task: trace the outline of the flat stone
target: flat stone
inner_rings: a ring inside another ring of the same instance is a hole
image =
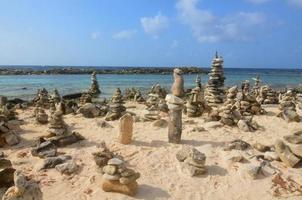
[[[108,165],[114,165],[118,166],[124,164],[124,161],[118,158],[113,158],[108,161]]]
[[[56,167],[54,168],[62,174],[70,175],[76,172],[79,168],[79,167],[74,161],[71,161],[61,164],[54,166]]]
[[[165,99],[167,103],[171,104],[182,105],[184,104],[184,101],[180,98],[171,94],[168,94]]]
[[[104,179],[111,181],[115,181],[120,179],[120,175],[118,174],[114,175],[110,175],[105,173],[103,176]]]
[[[290,167],[294,167],[299,161],[300,163],[300,158],[299,158],[293,154],[287,145],[281,140],[276,140],[275,145],[275,150],[282,162],[286,165]]]
[[[103,167],[103,172],[110,175],[114,175],[117,171],[118,167],[117,169],[117,166],[113,165],[107,165]]]

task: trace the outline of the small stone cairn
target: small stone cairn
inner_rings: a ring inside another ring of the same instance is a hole
[[[53,100],[54,103],[57,104],[61,101],[61,97],[57,89],[54,89],[53,93],[50,98],[49,101]]]
[[[300,117],[297,113],[296,111],[295,96],[292,90],[288,90],[286,93],[281,96],[280,101],[279,107],[280,113],[276,116],[281,117],[288,122],[293,122],[291,121],[300,122]]]
[[[48,123],[48,116],[43,108],[40,107],[36,108],[36,112],[35,110],[36,114],[35,116],[36,122],[38,122],[40,124],[44,124]]]
[[[220,55],[219,57],[217,51],[214,59],[213,59],[211,71],[209,74],[209,80],[205,90],[205,97],[204,97],[208,105],[211,106],[217,107],[217,105],[223,103],[224,97],[224,88],[223,90],[224,85],[224,81],[225,79],[223,69],[223,59]]]
[[[276,92],[276,91],[273,90],[270,86],[266,85],[262,86],[260,88],[259,94],[256,99],[257,99],[257,101],[261,104],[278,104],[278,96]]]
[[[204,107],[201,94],[201,88],[199,87],[197,87],[193,89],[192,90],[188,96],[189,96],[189,98],[186,104],[186,112],[188,117],[198,117],[202,115],[204,108]]]
[[[258,75],[254,78],[253,79],[255,82],[253,88],[253,95],[257,97],[260,93],[260,86],[261,88],[260,83],[261,83],[260,76]]]
[[[219,116],[221,117],[220,121],[224,124],[230,126],[231,126],[235,125],[238,121],[237,117],[236,119],[235,111],[236,107],[235,107],[237,92],[238,94],[238,88],[236,85],[228,90],[227,96],[227,100],[225,102],[222,107],[219,108]]]
[[[39,89],[36,96],[34,100],[33,100],[35,105],[43,108],[49,108],[49,96],[48,91],[44,88],[40,89]]]
[[[171,143],[180,143],[181,141],[182,127],[182,111],[184,103],[184,101],[180,98],[184,96],[184,81],[182,76],[182,72],[181,70],[176,68],[175,70],[174,68],[174,82],[171,89],[172,94],[168,94],[165,99],[167,103],[169,111],[169,115],[168,136],[168,141]]]
[[[85,105],[87,103],[92,103],[92,95],[89,93],[83,93],[80,98],[79,100],[80,104],[81,105]]]
[[[194,176],[198,176],[204,174],[206,171],[205,164],[206,158],[205,154],[204,154],[200,152],[196,149],[188,146],[183,146],[181,150],[177,152],[176,157],[179,162],[181,162],[182,166],[182,170],[186,173],[193,177]]]
[[[155,93],[150,93],[148,94],[149,98],[147,100],[146,104],[148,113],[144,115],[144,120],[147,121],[153,121],[157,120],[161,118],[160,115],[159,103],[160,101],[159,95]]]
[[[49,122],[49,127],[48,131],[51,135],[52,136],[61,136],[65,134],[66,134],[67,130],[67,125],[64,121],[63,117],[63,113],[60,111],[56,111],[55,113],[51,115],[51,118]]]
[[[135,102],[140,103],[145,103],[146,102],[140,90],[138,88],[135,92],[134,99]]]
[[[123,97],[119,88],[117,88],[114,95],[113,96],[111,102],[109,106],[109,111],[106,116],[105,119],[107,121],[111,121],[119,119],[125,113],[126,109],[124,105]]]
[[[115,192],[125,194],[130,196],[134,196],[135,195],[137,190],[138,184],[136,180],[140,177],[140,173],[136,172],[133,170],[126,167],[124,161],[118,158],[113,158],[108,161],[107,165],[103,167],[103,171],[104,173],[103,177],[104,179],[102,185],[102,189],[106,192]]]
[[[91,75],[91,84],[90,88],[88,92],[90,94],[94,97],[99,96],[97,95],[101,94],[101,92],[99,88],[98,82],[96,76],[96,72],[93,72]]]

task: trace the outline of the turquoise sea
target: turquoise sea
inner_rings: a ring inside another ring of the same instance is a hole
[[[57,88],[61,94],[67,94],[84,91],[90,86],[90,75],[8,75],[0,76],[0,95],[8,96],[10,98],[18,97],[16,98],[30,99],[34,96],[38,88],[45,88],[49,91],[51,91],[55,88]],[[226,79],[225,84],[227,86],[239,85],[243,80],[250,80],[251,84],[253,84],[252,78],[259,74],[264,84],[268,84],[276,88],[297,86],[302,83],[302,69],[240,69],[238,68],[234,69],[228,68],[224,70]],[[172,75],[149,74],[133,75],[135,74],[129,75],[106,74],[102,75],[97,75],[98,81],[102,92],[101,97],[110,97],[118,86],[123,91],[124,89],[133,87],[138,88],[144,91],[150,88],[154,84],[158,83],[167,88],[170,88],[173,79]],[[196,75],[184,75],[185,83],[185,88],[194,87]],[[205,73],[201,75],[203,85],[206,84],[208,77]]]

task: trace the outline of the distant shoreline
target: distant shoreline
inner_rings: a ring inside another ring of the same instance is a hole
[[[0,75],[65,75],[72,74],[70,75],[83,74],[90,74],[95,71],[98,74],[170,74],[173,72],[173,68],[165,67],[151,67],[147,68],[133,67],[118,68],[118,67],[109,69],[111,68],[106,67],[102,68],[100,67],[96,68],[92,67],[83,68],[77,67],[51,67],[42,69],[38,67],[36,68],[23,68],[17,67],[19,68],[9,67],[0,67]],[[181,68],[184,74],[204,74],[208,73],[208,70],[198,67],[178,67]]]

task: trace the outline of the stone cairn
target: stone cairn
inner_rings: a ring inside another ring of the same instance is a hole
[[[196,176],[204,174],[206,171],[205,164],[206,158],[205,154],[204,154],[200,152],[196,149],[188,146],[184,146],[181,150],[177,152],[176,157],[179,162],[181,162],[183,171],[193,177],[194,176]]]
[[[211,106],[217,107],[217,104],[219,104],[223,103],[224,97],[224,88],[223,90],[224,85],[224,81],[225,79],[223,69],[223,59],[220,55],[219,57],[217,52],[216,51],[216,55],[214,59],[213,59],[211,71],[209,74],[209,80],[205,90],[205,97],[204,97],[208,105]]]
[[[124,99],[130,101],[134,100],[135,92],[136,94],[136,89],[134,88],[128,89],[130,88],[126,88],[124,94]]]
[[[293,122],[291,121],[300,122],[300,117],[297,113],[296,111],[295,96],[292,90],[288,90],[286,93],[281,96],[280,101],[279,107],[280,113],[276,116],[281,117],[288,122]]]
[[[61,136],[67,133],[67,124],[64,122],[63,115],[62,111],[57,110],[53,115],[52,113],[51,118],[49,122],[49,127],[48,131],[50,134],[50,136]]]
[[[39,124],[44,124],[48,123],[48,116],[43,108],[39,107],[37,107],[35,111],[36,112],[35,116],[36,122],[41,123]]]
[[[50,114],[53,114],[56,110],[56,105],[55,100],[51,99],[49,101],[49,110]]]
[[[254,77],[253,79],[255,82],[253,88],[253,95],[257,97],[260,93],[260,84],[261,82],[260,77],[258,74],[255,79]]]
[[[126,110],[125,106],[122,104],[124,104],[123,97],[119,88],[117,88],[114,95],[113,96],[111,100],[111,102],[109,106],[109,111],[106,116],[105,119],[107,121],[111,121],[119,119],[122,115],[123,116]]]
[[[278,104],[278,96],[276,92],[276,91],[273,90],[270,86],[266,85],[260,87],[259,94],[256,99],[257,99],[257,101],[261,104]]]
[[[198,117],[202,115],[204,108],[204,107],[201,94],[201,88],[199,87],[197,87],[193,89],[192,90],[188,96],[189,96],[189,99],[187,100],[186,107],[186,113],[188,117]]]
[[[238,88],[239,87],[235,86],[231,88],[230,88],[227,93],[227,99],[223,105],[223,106],[219,108],[219,116],[221,117],[220,121],[224,124],[230,126],[231,126],[235,125],[238,121],[238,119],[236,117],[235,111],[236,107],[235,107],[237,92],[238,94]]]
[[[33,101],[34,101],[34,104],[39,107],[45,108],[49,108],[49,96],[48,91],[44,88],[40,89],[39,89],[36,96]]]
[[[92,95],[89,93],[83,93],[80,98],[79,100],[80,104],[81,105],[85,105],[87,103],[92,103]]]
[[[140,103],[145,103],[146,102],[140,90],[138,88],[135,92],[134,99],[135,102]]]
[[[57,104],[61,101],[61,97],[57,89],[54,89],[53,93],[50,98],[51,101],[52,99],[54,103]]]
[[[168,94],[166,97],[166,101],[168,105],[169,111],[169,115],[168,136],[168,141],[171,143],[180,143],[181,141],[182,127],[182,112],[184,101],[180,98],[184,96],[184,81],[182,75],[182,71],[179,69],[174,69],[174,82],[171,89],[172,94]]]
[[[113,158],[108,161],[107,165],[103,167],[103,171],[104,173],[103,177],[104,179],[102,185],[102,189],[106,192],[115,192],[125,194],[130,196],[134,196],[136,194],[138,185],[137,180],[140,176],[140,173],[136,172],[133,170],[126,167],[124,161],[118,158]]]
[[[125,144],[130,144],[132,142],[133,128],[134,119],[133,118],[131,115],[131,114],[128,113],[124,115],[120,118],[119,125],[119,134],[118,139],[120,143]]]
[[[263,114],[266,112],[261,108],[261,104],[257,101],[255,96],[250,93],[250,86],[249,81],[244,81],[242,85],[242,90],[237,100],[236,106],[238,110],[242,116],[249,116]]]
[[[99,95],[100,93],[101,95],[101,91],[100,91],[96,76],[96,72],[93,72],[91,75],[91,84],[90,88],[88,92],[90,94],[94,97]]]

